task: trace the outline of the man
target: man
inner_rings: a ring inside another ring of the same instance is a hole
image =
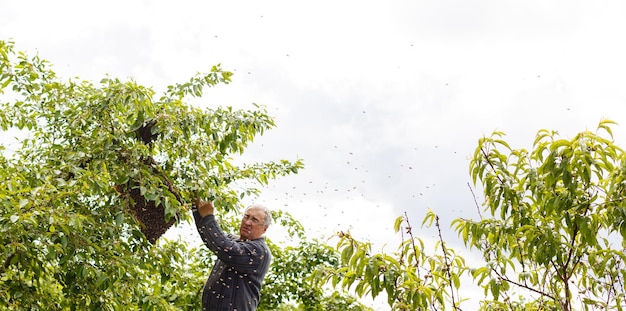
[[[268,270],[272,257],[263,235],[271,223],[272,218],[269,210],[261,205],[250,205],[244,212],[239,231],[240,237],[225,234],[215,220],[213,203],[197,200],[196,209],[193,213],[198,231],[206,246],[218,256],[203,291],[202,300],[203,310],[212,311],[254,311],[258,307],[261,286],[265,275]]]

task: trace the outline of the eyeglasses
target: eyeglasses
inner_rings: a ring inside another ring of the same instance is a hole
[[[243,217],[243,221],[248,221],[248,220],[252,221],[253,224],[258,225],[262,223],[262,221],[257,218],[252,216],[248,214],[245,214]]]

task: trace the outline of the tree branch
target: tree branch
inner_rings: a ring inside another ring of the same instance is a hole
[[[498,271],[491,267],[491,271],[495,273],[500,279],[517,286],[541,295],[549,298],[556,301],[557,299],[553,296],[547,293],[537,289],[528,286],[512,280],[510,279],[506,276],[501,275]]]
[[[453,308],[458,310],[459,309],[456,305],[455,297],[454,292],[454,288],[452,283],[450,262],[448,262],[447,251],[442,237],[441,230],[439,223],[439,216],[435,214],[435,224],[438,230],[438,233],[441,244],[444,257],[444,263],[446,267],[446,271],[450,288],[450,292],[452,303]]]
[[[479,217],[481,220],[483,219],[477,199],[475,193],[474,193],[472,188],[469,182],[467,182],[468,187],[471,193],[476,207],[479,215]]]
[[[416,261],[415,264],[416,269],[418,278],[421,278],[419,268],[419,259],[416,245],[415,244],[415,240],[411,230],[412,227],[411,227],[407,213],[405,211],[404,216],[407,223],[407,232],[410,236],[413,249],[415,256]]]
[[[500,177],[497,173],[497,171],[495,167],[491,161],[490,160],[486,152],[483,148],[481,148],[481,152],[483,155],[487,163],[491,168],[493,171],[495,176],[502,185],[506,184],[505,183]]]

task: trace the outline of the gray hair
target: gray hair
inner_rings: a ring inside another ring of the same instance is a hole
[[[255,203],[249,206],[245,209],[244,213],[251,209],[258,210],[262,211],[265,215],[265,219],[263,225],[266,228],[270,226],[272,222],[272,218],[271,211],[265,206],[264,205]]]

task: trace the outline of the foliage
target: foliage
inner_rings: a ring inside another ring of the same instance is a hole
[[[322,288],[313,283],[309,282],[310,276],[319,269],[337,267],[339,263],[339,255],[333,248],[315,240],[313,241],[303,241],[295,246],[289,246],[282,249],[272,248],[274,257],[270,271],[264,282],[263,291],[259,310],[297,310],[320,311],[324,310],[349,311],[371,310],[369,308],[357,302],[354,297],[336,291],[329,294]]]
[[[503,134],[498,132],[480,140],[470,166],[471,175],[475,183],[480,180],[485,192],[485,209],[492,217],[478,220],[458,219],[452,223],[467,245],[480,251],[486,264],[472,271],[472,275],[492,299],[485,302],[484,310],[573,310],[578,306],[583,309],[622,310],[625,303],[624,281],[626,277],[625,259],[626,217],[626,154],[613,142],[610,119],[600,123],[596,132],[584,131],[569,139],[559,138],[557,133],[544,130],[538,131],[533,150],[513,149],[502,139]],[[520,290],[536,298],[524,304],[515,304],[512,294]]]
[[[360,297],[367,295],[376,298],[382,293],[386,294],[388,305],[394,310],[419,310],[444,309],[448,307],[454,309],[458,308],[461,302],[458,296],[458,290],[460,286],[460,276],[466,271],[464,259],[456,254],[452,249],[446,247],[440,235],[440,239],[435,246],[435,253],[429,255],[425,250],[425,244],[420,238],[413,236],[412,229],[407,214],[402,217],[398,217],[394,226],[395,231],[402,233],[403,239],[396,252],[391,254],[382,253],[373,253],[369,242],[361,242],[352,237],[349,232],[340,232],[337,247],[341,253],[341,264],[339,268],[319,270],[311,277],[321,284],[329,282],[335,287],[346,289],[352,289]],[[439,217],[430,211],[423,222],[431,227],[434,221],[439,229]],[[404,234],[409,235],[405,240]]]
[[[491,217],[483,217],[479,206],[480,220],[456,219],[451,225],[469,248],[482,254],[485,265],[471,268],[443,242],[438,216],[429,210],[422,224],[430,227],[434,223],[440,233],[433,255],[426,254],[423,240],[413,236],[408,216],[398,217],[394,229],[402,234],[403,240],[395,254],[373,253],[369,243],[359,242],[348,233],[340,232],[337,248],[341,255],[341,267],[317,270],[312,277],[319,283],[352,290],[359,296],[367,295],[375,298],[384,293],[392,310],[460,310],[463,300],[459,296],[462,277],[466,272],[484,289],[485,297],[480,306],[481,310],[623,310],[625,305],[626,253],[626,153],[613,142],[611,126],[614,122],[603,119],[596,132],[584,131],[569,139],[559,138],[557,132],[538,131],[533,150],[513,149],[502,139],[503,133],[497,132],[480,140],[469,168],[475,185],[480,183],[485,193],[485,210]]]
[[[21,129],[27,134],[16,151],[0,153],[0,303],[7,310],[198,310],[201,291],[214,255],[204,248],[193,248],[180,241],[156,241],[163,231],[180,220],[189,220],[187,201],[196,196],[214,199],[225,215],[225,226],[233,229],[242,198],[259,193],[255,185],[264,185],[274,178],[298,172],[303,166],[301,160],[237,164],[235,160],[256,137],[276,125],[261,105],[250,111],[222,107],[199,109],[185,103],[189,96],[200,97],[206,87],[230,83],[232,74],[215,65],[208,74],[198,74],[186,82],[170,86],[159,98],[151,88],[107,77],[98,83],[74,80],[60,81],[45,61],[13,50],[13,43],[0,40],[0,130]],[[566,140],[553,131],[539,130],[531,151],[511,148],[499,132],[480,140],[469,166],[472,181],[484,189],[486,218],[454,220],[451,225],[468,247],[482,254],[484,265],[470,269],[462,258],[443,241],[438,216],[429,210],[422,224],[439,230],[433,252],[426,252],[424,240],[414,236],[407,214],[397,219],[393,228],[403,236],[395,253],[373,252],[370,243],[357,241],[349,232],[339,232],[336,250],[314,240],[283,248],[270,243],[275,259],[262,292],[261,310],[369,310],[345,292],[374,297],[384,296],[393,310],[461,310],[460,292],[462,276],[467,273],[485,290],[481,310],[622,310],[625,304],[626,254],[626,154],[613,142],[612,121],[603,120],[595,132],[586,131]],[[292,235],[304,238],[302,226],[288,215],[276,210],[273,215]],[[327,291],[329,285],[342,291]]]
[[[204,88],[231,81],[231,73],[215,65],[208,74],[198,74],[186,82],[169,86],[162,96],[156,98],[153,89],[131,82],[106,77],[98,84],[73,79],[66,81],[58,79],[45,60],[14,51],[12,42],[0,41],[0,128],[4,131],[15,128],[24,130],[27,135],[18,149],[0,156],[0,304],[8,310],[162,310],[199,309],[199,297],[208,269],[205,253],[186,246],[182,242],[148,240],[144,234],[149,223],[137,219],[151,206],[162,209],[159,216],[171,224],[189,217],[187,204],[193,196],[212,197],[224,213],[239,211],[242,197],[256,194],[258,190],[243,184],[266,184],[276,177],[298,172],[303,167],[300,160],[235,165],[234,156],[242,153],[254,137],[273,127],[274,122],[260,105],[251,111],[222,107],[202,109],[189,106],[183,101],[190,96],[201,96]],[[142,209],[132,210],[140,200],[152,204]]]

